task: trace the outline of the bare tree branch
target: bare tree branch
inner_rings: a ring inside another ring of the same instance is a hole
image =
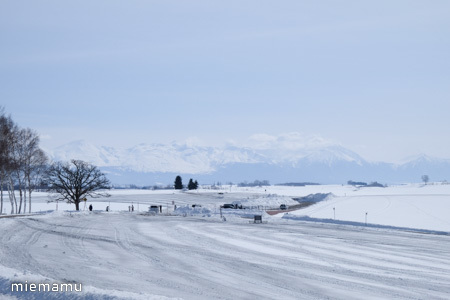
[[[77,210],[79,210],[79,203],[86,197],[96,198],[101,197],[109,197],[110,195],[104,191],[110,188],[110,182],[106,177],[96,166],[80,160],[71,160],[71,163],[55,162],[50,166],[46,173],[45,180],[49,187],[49,191],[54,194],[54,199],[57,201],[63,200],[75,204]]]

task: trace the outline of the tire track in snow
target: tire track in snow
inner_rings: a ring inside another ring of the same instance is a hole
[[[40,272],[51,278],[82,279],[84,283],[94,284],[103,289],[129,290],[189,299],[322,299],[357,299],[361,296],[390,299],[445,299],[450,297],[449,274],[450,238],[446,236],[427,235],[389,230],[368,229],[352,226],[341,226],[303,222],[258,225],[250,224],[226,223],[178,217],[147,217],[128,214],[82,215],[76,217],[64,217],[28,219],[21,222],[14,220],[2,228],[7,232],[14,228],[17,235],[10,233],[3,236],[1,240],[8,243],[7,255],[22,248],[30,257],[24,256],[23,261],[39,258],[36,269],[21,261],[15,267],[23,270]],[[54,259],[66,260],[60,267],[49,268],[42,259],[40,243],[48,243],[56,239],[54,253],[66,251],[65,255],[61,254]],[[5,261],[5,251],[1,251],[0,261]]]
[[[371,251],[376,248],[373,247],[376,243],[369,249],[367,245],[365,250],[361,252],[366,256],[360,257],[361,253],[355,254],[353,248],[358,245],[353,245],[345,251],[340,250],[336,250],[336,243],[330,243],[331,247],[326,245],[329,244],[325,241],[314,245],[310,251],[305,251],[305,247],[299,250],[310,255],[314,255],[314,249],[322,249],[321,253],[315,253],[320,259],[330,263],[333,267],[337,268],[342,275],[346,275],[350,277],[350,281],[360,281],[361,276],[367,281],[367,285],[370,286],[372,282],[380,282],[385,276],[389,272],[393,274],[383,281],[386,289],[391,293],[391,287],[395,283],[395,279],[399,279],[396,286],[406,286],[404,285],[418,286],[426,284],[422,289],[424,290],[423,294],[427,296],[429,288],[438,288],[438,286],[430,286],[430,277],[419,276],[422,272],[430,268],[423,264],[413,266],[420,269],[414,274],[418,278],[410,282],[404,282],[405,279],[397,277],[404,275],[406,266],[394,261],[402,255],[396,253],[393,258],[388,260],[382,257],[376,257],[379,255],[372,255]],[[258,242],[253,235],[249,234],[244,237],[240,237],[239,240],[245,239],[250,240],[257,246]],[[448,269],[444,268],[431,269],[432,274],[439,273],[444,276]],[[360,269],[356,272],[352,270],[355,266],[364,267],[367,271],[363,273]],[[266,240],[259,244],[261,247],[266,246],[266,251],[271,242]],[[223,238],[228,241],[233,240],[232,233]],[[434,281],[442,283],[444,277],[438,276]],[[399,265],[397,268],[387,267],[390,263],[395,263]],[[384,266],[377,267],[377,261],[380,262],[384,260]],[[370,260],[375,261],[370,264],[361,261]],[[371,289],[375,292],[380,288],[378,286]],[[356,255],[359,259],[350,259]],[[223,235],[225,232],[220,232],[218,236]],[[415,289],[420,292],[420,286]],[[304,240],[303,243],[308,243],[308,240]],[[318,240],[314,236],[312,240]],[[407,266],[406,271],[411,267]],[[403,293],[410,293],[407,290]],[[372,274],[376,271],[377,275]],[[369,252],[370,255],[364,254]]]

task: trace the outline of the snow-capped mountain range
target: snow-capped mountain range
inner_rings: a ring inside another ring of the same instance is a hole
[[[173,143],[165,145],[163,144],[140,144],[130,148],[124,149],[118,149],[110,147],[96,146],[83,141],[76,141],[57,148],[50,152],[50,156],[55,160],[69,161],[71,159],[80,159],[88,161],[100,167],[118,167],[139,172],[175,172],[197,174],[210,173],[215,171],[219,166],[231,163],[254,163],[263,162],[267,160],[264,156],[257,153],[250,149],[231,147],[224,148],[204,147],[189,147],[185,145]]]
[[[356,153],[339,145],[334,144],[316,145],[290,148],[258,147],[254,148],[233,146],[217,147],[191,146],[176,143],[164,144],[140,144],[130,148],[122,149],[100,146],[96,146],[85,141],[75,141],[47,152],[53,160],[68,161],[72,159],[81,159],[89,162],[101,168],[110,178],[113,183],[151,185],[157,183],[169,183],[173,181],[174,175],[179,174],[200,179],[204,182],[235,182],[259,180],[268,180],[272,183],[295,182],[342,183],[348,180],[378,181],[384,183],[420,181],[421,175],[426,174],[433,180],[444,180],[450,177],[450,160],[438,159],[422,155],[403,164],[379,163],[368,162]]]

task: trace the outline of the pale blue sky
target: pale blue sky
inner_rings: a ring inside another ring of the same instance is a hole
[[[197,140],[204,144],[219,145],[231,140],[244,144],[252,134],[278,135],[291,132],[320,136],[354,150],[369,160],[397,161],[407,156],[422,153],[450,159],[450,1],[298,1],[41,1],[1,0],[0,8],[0,102],[21,126],[34,128],[43,136],[42,145],[49,148],[82,138],[97,144],[126,147],[145,142],[161,142]]]

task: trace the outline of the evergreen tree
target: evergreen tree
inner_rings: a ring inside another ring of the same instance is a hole
[[[182,179],[181,176],[178,175],[175,180],[174,184],[174,188],[177,189],[183,189]]]
[[[199,185],[197,180],[195,180],[194,185],[194,189],[198,189]]]
[[[188,187],[189,190],[195,189],[195,185],[192,178],[189,180]]]

